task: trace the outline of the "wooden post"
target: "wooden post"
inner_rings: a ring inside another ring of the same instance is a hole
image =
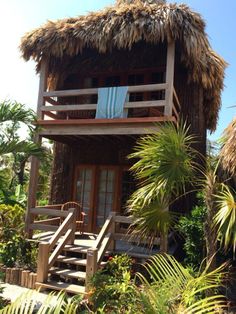
[[[72,208],[68,210],[68,212],[72,212],[73,214],[73,219],[71,224],[72,234],[68,242],[68,244],[73,245],[74,243],[75,237],[76,227],[77,213],[75,208]]]
[[[96,248],[91,248],[87,250],[87,258],[86,271],[86,275],[85,290],[88,291],[89,287],[89,282],[90,278],[94,275],[97,270],[97,265],[98,253],[98,249]]]
[[[5,279],[5,283],[10,283],[11,268],[6,268]]]
[[[30,209],[35,207],[36,205],[36,196],[38,180],[39,162],[38,158],[37,158],[33,156],[31,158],[31,164],[30,177],[28,193],[28,202],[26,216],[26,223],[25,230],[28,236],[28,238],[32,238],[32,230],[30,230],[29,225],[33,222],[33,218],[34,218],[30,213]],[[38,101],[37,106],[37,119],[41,120],[43,117],[41,107],[45,105],[45,100],[43,96],[43,94],[47,89],[48,67],[48,63],[43,59],[42,58],[41,65],[39,85]],[[39,144],[40,146],[41,142],[41,137],[37,134],[35,138],[35,143]]]
[[[38,261],[37,264],[37,282],[43,283],[47,281],[48,275],[48,270],[49,256],[50,244],[46,242],[43,242],[39,243]]]
[[[171,117],[172,115],[173,98],[174,86],[174,76],[175,56],[175,42],[173,41],[169,43],[168,44],[167,51],[167,55],[166,74],[166,81],[167,85],[166,94],[166,105],[164,111],[164,115],[167,116]]]
[[[112,218],[112,222],[110,228],[111,237],[112,237],[109,247],[109,248],[111,251],[115,251],[116,243],[115,238],[114,240],[113,236],[115,233],[116,224],[115,221],[116,212],[111,212]]]

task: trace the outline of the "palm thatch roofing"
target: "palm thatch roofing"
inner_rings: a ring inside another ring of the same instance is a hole
[[[220,153],[220,158],[222,163],[223,169],[227,171],[233,175],[236,175],[236,118],[234,118],[227,128],[225,130],[223,136],[223,146]]]
[[[205,22],[199,14],[191,10],[187,5],[181,4],[168,4],[160,0],[117,0],[115,5],[96,12],[89,13],[88,15],[54,21],[48,21],[45,25],[26,34],[22,39],[20,47],[25,60],[34,59],[37,63],[37,69],[39,70],[42,57],[50,59],[54,58],[61,59],[65,57],[72,58],[82,53],[84,49],[89,48],[96,49],[100,54],[110,52],[114,49],[131,49],[134,44],[142,40],[148,43],[155,44],[167,42],[174,40],[181,49],[181,62],[188,69],[189,77],[189,81],[199,84],[204,88],[204,103],[207,123],[207,127],[211,130],[215,130],[219,111],[221,104],[221,92],[223,88],[224,72],[227,63],[212,50],[205,32]]]

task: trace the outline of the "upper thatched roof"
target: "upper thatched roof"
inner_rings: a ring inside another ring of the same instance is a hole
[[[224,132],[223,139],[224,143],[220,153],[220,157],[222,162],[223,169],[227,171],[233,175],[236,175],[236,118],[233,119],[233,120],[225,130]]]
[[[104,53],[110,51],[114,48],[123,49],[131,49],[132,45],[137,42],[142,40],[154,44],[173,40],[177,42],[181,48],[181,61],[188,69],[190,81],[198,83],[204,88],[204,102],[208,129],[215,130],[219,110],[221,103],[221,91],[223,87],[224,72],[226,65],[225,61],[216,54],[211,48],[205,32],[205,23],[198,13],[191,11],[189,7],[183,4],[179,5],[175,4],[167,4],[162,0],[117,0],[116,5],[97,12],[90,13],[85,16],[79,16],[75,18],[69,18],[53,22],[49,21],[43,26],[26,34],[22,39],[21,46],[21,50],[25,59],[28,60],[32,58],[37,62],[39,67],[42,56],[49,58],[56,58],[73,57],[79,54],[86,48],[94,48],[100,53]]]

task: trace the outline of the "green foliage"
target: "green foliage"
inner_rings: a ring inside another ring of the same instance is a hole
[[[29,157],[34,156],[41,160],[43,165],[48,163],[51,154],[51,150],[34,143],[34,139],[36,128],[35,124],[36,116],[33,111],[27,108],[23,105],[19,103],[10,101],[5,101],[0,104],[0,203],[3,203],[11,205],[17,204],[26,205],[26,198],[29,176]],[[45,171],[40,169],[40,174],[39,178],[40,184],[40,193],[39,197],[44,197],[48,190],[49,173],[48,168]],[[26,133],[24,137],[22,137],[22,133]]]
[[[189,128],[181,122],[177,128],[174,123],[166,123],[158,127],[158,131],[155,133],[141,138],[138,143],[134,153],[128,157],[139,159],[132,167],[131,170],[133,170],[137,179],[143,181],[145,190],[146,198],[142,197],[144,204],[148,204],[155,199],[160,190],[165,190],[167,195],[173,195],[177,196],[185,190],[186,183],[190,183],[194,181],[194,176],[197,166],[194,161],[198,153],[191,147],[195,140],[195,136],[189,135]],[[136,198],[140,195],[136,192]]]
[[[133,313],[138,310],[139,305],[139,301],[137,297],[136,289],[131,279],[131,270],[132,260],[126,255],[118,255],[110,258],[107,264],[105,269],[99,270],[91,279],[91,288],[89,301],[92,303],[93,308],[96,313]]]
[[[11,304],[5,307],[4,309],[0,310],[0,314],[32,314],[37,312],[39,314],[76,314],[79,306],[78,301],[72,299],[68,300],[63,292],[57,293],[50,293],[47,297],[42,303],[38,302],[38,292],[34,291],[30,291],[23,294],[15,301]]]
[[[186,216],[182,216],[179,221],[177,228],[179,230],[185,241],[184,245],[185,255],[186,253],[185,263],[190,266],[194,268],[199,268],[204,257],[205,238],[204,237],[204,224],[207,210],[205,205],[202,199],[201,193],[198,198],[199,204],[194,207],[190,214]]]
[[[24,209],[17,205],[13,206],[5,205],[0,205],[0,263],[3,263],[5,266],[10,267],[17,265],[17,266],[28,267],[32,269],[36,268],[37,249],[35,245],[30,243],[25,239],[24,234]]]
[[[181,265],[175,258],[169,255],[162,255],[158,254],[150,259],[145,265],[145,268],[151,279],[150,283],[143,275],[139,274],[139,277],[143,285],[140,295],[143,307],[143,313],[168,314],[166,313],[175,314],[187,314],[192,313],[196,314],[211,313],[218,313],[222,309],[226,307],[226,303],[223,296],[216,294],[212,296],[206,296],[208,292],[219,288],[224,275],[223,271],[225,266],[223,265],[211,272],[209,270],[207,265],[206,269],[202,272],[199,272],[194,278],[188,270]]]
[[[134,222],[131,228],[131,232],[140,236],[150,238],[150,246],[157,235],[163,234],[167,234],[169,229],[173,227],[176,221],[176,215],[167,210],[176,199],[185,192],[187,185],[191,185],[195,179],[195,175],[198,170],[195,160],[197,156],[197,152],[192,147],[196,137],[189,135],[189,129],[186,125],[182,123],[177,127],[172,123],[166,123],[159,127],[156,133],[146,136],[140,139],[134,153],[128,157],[138,159],[131,169],[138,181],[143,183],[132,195],[128,203],[128,208]]]
[[[235,191],[231,190],[227,185],[223,184],[221,186],[221,190],[216,197],[217,207],[218,211],[214,218],[214,224],[217,229],[218,236],[224,249],[228,250],[231,246],[235,255],[236,245],[236,204]]]

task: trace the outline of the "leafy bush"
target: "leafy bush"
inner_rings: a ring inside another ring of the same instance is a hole
[[[179,222],[178,229],[183,235],[185,241],[184,245],[184,249],[186,254],[185,263],[197,269],[200,265],[204,256],[204,249],[205,245],[204,234],[204,223],[207,210],[202,199],[202,195],[199,195],[199,204],[195,206],[193,210],[191,211],[190,215],[181,217]]]
[[[33,271],[36,267],[37,250],[35,244],[32,244],[27,241],[24,236],[24,209],[18,205],[12,206],[6,205],[2,204],[4,205],[0,205],[0,263],[1,263],[8,267],[18,266],[25,267],[30,267]]]
[[[106,268],[98,271],[91,279],[91,287],[89,300],[93,308],[96,313],[133,313],[137,310],[139,306],[139,302],[137,298],[137,294],[136,289],[132,280],[131,279],[131,270],[132,262],[131,258],[126,255],[119,255],[109,258]]]

